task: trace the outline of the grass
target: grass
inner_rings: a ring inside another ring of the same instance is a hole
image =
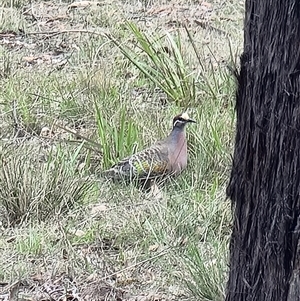
[[[137,43],[136,50],[132,50],[125,44],[118,43],[115,39],[112,38],[113,43],[120,49],[122,53],[143,75],[164,92],[165,92],[170,101],[174,102],[178,106],[187,107],[195,105],[196,91],[195,79],[191,70],[187,70],[187,65],[184,60],[182,52],[182,47],[179,33],[174,37],[166,31],[163,36],[153,37],[150,38],[137,27],[134,23],[128,22],[126,25],[133,35]]]
[[[242,26],[243,8],[237,0],[223,3],[217,0],[201,3],[192,0],[185,4],[178,1],[171,11],[168,2],[157,1],[128,3],[120,2],[82,7],[68,7],[69,3],[59,1],[45,2],[6,1],[0,9],[0,165],[0,227],[3,234],[0,238],[0,282],[6,284],[0,294],[0,299],[13,294],[15,286],[20,299],[47,300],[79,295],[86,300],[134,300],[138,298],[145,300],[223,300],[226,282],[228,247],[231,228],[231,211],[225,193],[233,149],[235,116],[234,112],[235,80],[228,66],[234,66],[242,44]],[[190,157],[187,170],[179,177],[166,183],[156,195],[144,193],[131,185],[126,186],[108,182],[100,177],[101,171],[120,159],[162,138],[170,131],[172,117],[185,110],[198,122],[187,127]],[[54,295],[45,288],[53,285],[57,288]],[[195,18],[207,25],[203,27],[194,22]]]

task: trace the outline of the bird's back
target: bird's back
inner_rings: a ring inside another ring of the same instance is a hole
[[[125,158],[114,165],[110,169],[106,171],[106,175],[115,179],[126,179],[130,180],[134,178],[143,179],[150,179],[168,173],[169,165],[169,151],[168,146],[165,139],[157,142],[153,145],[137,153]]]

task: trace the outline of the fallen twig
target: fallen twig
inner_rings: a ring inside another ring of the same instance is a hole
[[[220,34],[227,35],[225,36],[231,35],[225,31],[215,27],[211,25],[206,22],[197,20],[194,20],[195,23],[204,29],[212,30],[218,32]]]
[[[46,31],[28,32],[24,34],[27,35],[56,35],[68,33],[82,33],[98,35],[103,36],[107,36],[107,33],[103,32],[98,32],[90,30],[78,29],[71,29],[69,30],[51,31]]]

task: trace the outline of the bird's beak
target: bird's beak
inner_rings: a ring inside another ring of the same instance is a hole
[[[195,123],[196,123],[196,121],[192,119],[189,119],[188,122]]]

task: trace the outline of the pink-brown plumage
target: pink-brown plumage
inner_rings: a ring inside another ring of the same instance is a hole
[[[182,170],[186,168],[187,164],[188,155],[187,148],[187,143],[186,136],[184,131],[176,132],[172,131],[171,134],[171,141],[169,144],[169,149],[168,153],[169,165],[172,173],[176,175],[178,175]]]
[[[151,146],[139,152],[120,161],[105,172],[106,176],[116,179],[120,179],[131,180],[137,178],[144,181],[168,175],[178,175],[186,168],[188,159],[187,144],[185,130],[186,123],[195,122],[194,120],[190,119],[187,113],[182,113],[182,114],[175,116],[173,120],[173,127],[171,133],[164,139],[157,142]]]

